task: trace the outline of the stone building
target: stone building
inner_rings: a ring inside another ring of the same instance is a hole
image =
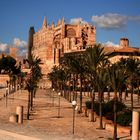
[[[96,27],[90,24],[83,24],[79,23],[75,25],[69,24],[65,24],[64,19],[59,20],[56,26],[53,22],[52,25],[48,25],[45,17],[43,22],[42,27],[39,31],[35,32],[33,27],[31,27],[29,31],[28,51],[28,55],[29,57],[32,52],[34,54],[33,55],[38,57],[41,59],[42,63],[41,65],[42,69],[42,73],[45,75],[49,72],[54,65],[58,65],[60,60],[60,57],[63,57],[64,54],[75,53],[79,53],[83,52],[86,48],[91,46],[93,47],[96,42]],[[120,38],[120,43],[118,47],[112,46],[103,46],[105,52],[113,53],[113,57],[110,58],[110,61],[113,63],[117,62],[121,58],[135,57],[140,58],[140,51],[138,48],[130,47],[129,44],[129,40],[126,38]]]
[[[104,51],[107,52],[111,53],[113,55],[111,56],[113,57],[109,58],[111,62],[111,63],[115,63],[121,59],[122,57],[125,58],[136,58],[140,59],[140,49],[138,48],[131,47],[129,44],[129,40],[126,38],[121,38],[120,41],[120,43],[118,47],[110,46],[111,47],[104,46]]]
[[[50,71],[53,65],[55,65],[59,64],[60,57],[62,57],[64,53],[76,51],[79,51],[85,49],[86,46],[93,46],[96,42],[96,29],[93,25],[89,24],[81,24],[79,21],[79,23],[75,25],[69,24],[65,24],[64,19],[59,20],[56,26],[53,22],[51,26],[47,24],[46,18],[45,17],[41,29],[35,33],[31,34],[29,30],[29,37],[28,46],[31,47],[30,42],[32,42],[32,38],[33,40],[33,43],[32,52],[34,56],[38,56],[41,59],[42,63],[41,65],[42,69],[42,73],[45,75]],[[34,35],[33,36],[33,38],[30,36]],[[29,51],[28,54],[30,53]]]

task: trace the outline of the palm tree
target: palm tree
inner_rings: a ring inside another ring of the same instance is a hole
[[[80,83],[80,112],[82,112],[82,89],[84,76],[85,72],[86,66],[83,55],[79,54],[81,55],[78,55],[76,58],[75,55],[69,55],[64,58],[65,62],[65,63],[70,70],[70,71],[74,78],[76,75],[77,75],[79,79]]]
[[[126,65],[127,73],[129,77],[127,82],[128,82],[129,87],[130,85],[131,95],[131,109],[133,109],[133,99],[134,89],[137,84],[137,81],[140,75],[139,72],[140,61],[138,59],[128,58],[126,61]]]
[[[125,73],[126,74],[127,74],[126,63],[127,62],[126,59],[122,58],[115,64],[117,65],[119,69],[122,69]],[[127,91],[127,85],[126,80],[125,82],[121,82],[123,83],[121,84],[118,92],[119,92],[119,97],[121,103],[122,101],[122,93],[123,91]],[[126,96],[127,96],[126,92],[125,95]]]
[[[97,79],[99,79],[99,76],[101,73],[100,74],[101,70],[98,70],[102,67],[103,68],[107,66],[108,62],[108,60],[109,54],[107,54],[104,52],[104,48],[100,45],[102,44],[95,44],[94,47],[87,48],[86,51],[85,55],[86,61],[86,62],[88,65],[88,72],[91,77],[92,80],[93,78],[95,82],[91,84],[94,86],[94,87],[91,88],[95,89],[95,87],[99,87],[99,80],[98,81],[97,83]],[[94,121],[94,112],[93,110],[94,98],[92,100],[92,117]],[[93,97],[95,96],[91,96]]]
[[[116,104],[118,99],[117,94],[117,93],[119,90],[123,82],[124,83],[125,83],[128,77],[126,74],[126,73],[125,69],[120,69],[120,67],[119,67],[115,64],[113,64],[108,70],[110,85],[111,83],[112,88],[114,91],[114,132],[113,139],[116,140],[117,140],[117,121],[116,123],[117,115],[117,108]]]
[[[39,65],[41,64],[41,59],[37,57],[35,58],[33,58],[33,60],[31,64],[31,69],[32,77],[34,81],[35,85],[34,83],[34,88],[32,93],[31,91],[31,109],[32,111],[33,103],[33,97],[35,97],[37,86],[37,85],[39,81],[42,77],[41,68]]]
[[[108,79],[108,75],[107,70],[106,68],[100,68],[99,70],[98,68],[96,79],[95,78],[98,89],[99,95],[99,108],[100,120],[100,124],[99,128],[102,129],[103,129],[102,118],[102,106],[103,100],[104,92],[108,83],[107,84]]]
[[[35,94],[37,86],[38,83],[42,76],[41,69],[39,65],[41,64],[41,60],[37,57],[32,57],[32,61],[26,60],[29,64],[30,66],[30,74],[27,75],[26,85],[26,89],[27,89],[29,93],[28,96],[28,104],[27,115],[27,119],[29,119],[29,114],[30,108],[32,111],[33,103],[33,98]]]
[[[47,74],[48,79],[52,82],[52,88],[56,88],[57,86],[57,69],[59,69],[55,66],[53,67],[51,72]]]

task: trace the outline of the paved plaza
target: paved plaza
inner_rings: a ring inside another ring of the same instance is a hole
[[[88,117],[85,117],[84,114],[85,113],[81,114],[76,113],[75,120],[75,132],[74,136],[72,133],[73,129],[73,115],[72,104],[62,97],[60,99],[60,117],[58,117],[59,105],[58,107],[59,100],[58,95],[55,91],[54,95],[54,99],[52,96],[52,90],[48,89],[39,89],[37,92],[36,97],[34,101],[34,107],[29,120],[26,119],[27,107],[27,102],[28,92],[25,90],[20,90],[13,94],[8,95],[7,106],[6,108],[6,102],[5,98],[1,99],[0,102],[0,108],[1,112],[0,117],[0,140],[20,140],[26,140],[60,140],[74,140],[72,139],[79,140],[108,140],[108,139],[113,137],[113,127],[110,126],[110,128],[102,130],[98,129],[99,125],[99,119],[95,122],[89,122],[89,121]],[[9,123],[9,117],[11,114],[16,112],[16,108],[19,104],[20,105],[24,106],[24,123],[22,124]],[[118,137],[122,140],[130,140],[131,138],[129,135],[129,129],[124,130],[124,129],[119,128],[118,133]],[[84,100],[88,99],[88,97],[84,97]],[[0,94],[3,94],[4,90],[3,89],[3,93],[1,90]]]

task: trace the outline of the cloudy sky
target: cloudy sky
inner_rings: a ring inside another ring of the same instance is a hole
[[[8,47],[14,46],[18,48],[18,55],[25,55],[27,49],[28,31],[30,26],[34,26],[36,32],[41,27],[44,16],[46,16],[48,24],[52,24],[52,22],[57,23],[60,18],[64,17],[66,23],[76,24],[79,20],[83,23],[88,22],[96,26],[97,30],[96,37],[97,42],[103,43],[109,45],[114,43],[118,47],[120,37],[125,37],[129,39],[131,46],[136,47],[140,47],[140,0],[0,0],[0,52],[8,52]]]

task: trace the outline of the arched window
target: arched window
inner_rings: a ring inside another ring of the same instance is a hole
[[[66,36],[69,37],[75,37],[76,35],[76,33],[74,29],[70,28],[66,31]]]

